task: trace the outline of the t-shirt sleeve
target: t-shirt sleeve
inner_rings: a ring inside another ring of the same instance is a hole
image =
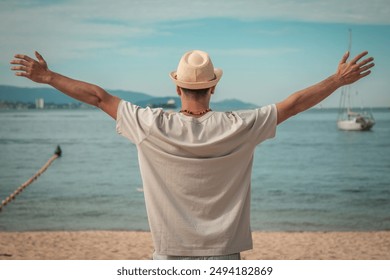
[[[155,119],[159,112],[148,107],[147,108],[143,108],[126,101],[121,100],[118,106],[116,124],[116,129],[117,133],[127,138],[135,144],[141,143],[149,134],[153,123]]]
[[[270,105],[266,106],[253,110],[247,111],[246,119],[249,130],[249,135],[250,139],[247,139],[256,145],[257,145],[266,140],[275,137],[277,124],[277,109],[275,104]]]

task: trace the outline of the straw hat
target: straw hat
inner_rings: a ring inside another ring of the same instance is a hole
[[[170,77],[176,85],[183,88],[192,89],[203,89],[212,87],[216,85],[220,79],[222,75],[222,70],[214,67],[208,54],[205,52],[197,50],[193,50],[188,52],[183,55],[179,63],[177,70],[170,73]]]

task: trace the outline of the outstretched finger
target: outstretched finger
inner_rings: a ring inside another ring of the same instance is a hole
[[[350,54],[350,53],[348,50],[343,56],[340,62],[340,64],[344,64],[347,60]]]
[[[361,72],[359,79],[360,79],[369,75],[370,73],[371,75],[371,71],[370,70],[362,73]]]
[[[19,65],[28,66],[28,62],[24,60],[16,59],[15,60],[11,60],[10,63],[10,64]]]
[[[28,77],[28,76],[27,72],[15,72],[15,75],[18,76]]]
[[[361,67],[369,63],[370,61],[371,63],[374,59],[375,58],[371,57],[369,58],[368,58],[362,61],[357,64],[360,68]]]
[[[21,54],[17,54],[13,57],[17,58],[22,59],[29,62],[33,62],[35,60],[26,55]]]
[[[14,66],[10,68],[12,69],[10,70],[19,71],[25,71],[26,72],[27,71],[27,67],[25,66]]]
[[[363,52],[358,55],[352,60],[351,61],[352,64],[354,64],[363,57],[369,53],[366,51],[365,51]]]
[[[38,60],[41,64],[46,64],[46,62],[42,56],[43,55],[39,54],[36,50],[35,52],[35,55]]]
[[[363,67],[362,67],[359,69],[361,73],[375,66],[375,64],[373,63],[369,63],[371,64],[366,65]]]

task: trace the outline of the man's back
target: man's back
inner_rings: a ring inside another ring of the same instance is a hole
[[[203,256],[222,255],[240,252],[252,248],[252,244],[249,219],[250,215],[250,186],[253,152],[256,145],[265,140],[274,136],[276,127],[276,108],[272,105],[261,109],[226,113],[218,112],[210,112],[199,118],[190,117],[177,113],[166,113],[159,109],[140,108],[127,102],[122,101],[118,108],[117,125],[118,132],[137,144],[147,210],[156,252],[165,255]]]

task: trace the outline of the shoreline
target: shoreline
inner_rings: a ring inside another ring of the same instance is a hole
[[[0,232],[0,260],[126,260],[146,260],[151,259],[153,248],[150,232],[140,231],[99,231],[52,231]],[[254,231],[253,236],[253,249],[241,253],[242,259],[251,260],[261,259],[266,260],[390,260],[390,231],[323,232],[272,232]]]

